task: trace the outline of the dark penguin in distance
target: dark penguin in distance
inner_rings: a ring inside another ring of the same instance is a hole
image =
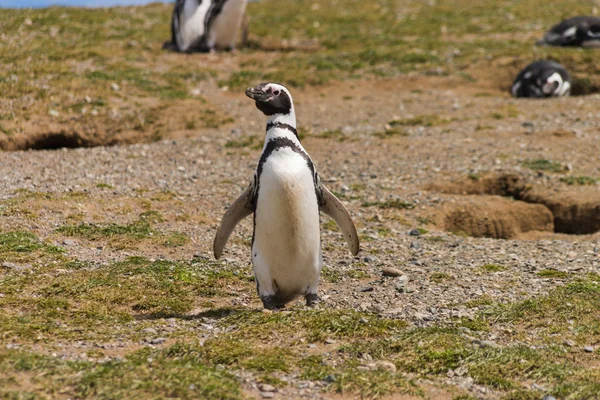
[[[172,16],[171,27],[172,38],[170,42],[165,43],[163,47],[176,51],[189,53],[194,52],[208,52],[214,49],[225,50],[234,50],[238,37],[238,33],[241,27],[244,42],[247,35],[247,22],[245,18],[246,5],[248,0],[176,0]]]
[[[600,47],[600,17],[588,16],[579,16],[567,19],[552,27],[537,44],[540,45],[565,46],[584,47]]]
[[[256,279],[258,293],[266,309],[277,309],[299,296],[304,296],[308,307],[318,303],[318,286],[322,263],[322,256],[319,221],[319,213],[323,212],[332,218],[340,228],[352,254],[356,255],[359,250],[359,240],[355,226],[344,205],[323,184],[310,157],[301,144],[296,128],[296,118],[291,94],[284,86],[274,83],[263,83],[246,91],[246,95],[255,101],[255,105],[267,118],[265,142],[252,182],[237,200],[227,209],[215,237],[213,248],[215,258],[219,258],[230,235],[237,223],[250,214],[254,215],[254,227],[252,243],[252,262]]]
[[[528,97],[537,98],[552,97],[569,96],[571,89],[571,80],[569,74],[563,66],[553,61],[546,60],[542,60],[531,63],[520,72],[514,82],[511,88],[511,94],[515,97]]]

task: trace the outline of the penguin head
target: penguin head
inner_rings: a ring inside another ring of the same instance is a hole
[[[559,90],[563,83],[563,80],[561,76],[558,72],[552,72],[545,73],[546,76],[541,79],[540,84],[542,91],[544,96],[551,96],[557,94]]]
[[[256,107],[266,115],[271,116],[277,114],[287,115],[291,113],[293,108],[292,98],[287,88],[282,85],[275,83],[262,83],[257,86],[248,88],[245,93],[250,98],[254,100]]]

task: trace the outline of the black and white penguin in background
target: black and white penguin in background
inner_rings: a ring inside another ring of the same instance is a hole
[[[223,50],[231,50],[235,49],[240,29],[242,30],[243,43],[247,36],[247,22],[245,12],[248,0],[176,0],[172,16],[172,41],[165,43],[164,47],[181,52],[208,52],[214,49]]]
[[[537,98],[567,96],[571,93],[571,82],[569,74],[563,66],[553,61],[546,60],[542,60],[531,63],[519,73],[511,88],[511,94],[515,97],[530,97]]]
[[[215,237],[213,249],[215,258],[219,258],[230,235],[237,223],[250,214],[254,214],[254,227],[252,245],[252,262],[256,279],[258,293],[266,309],[277,309],[299,296],[304,296],[308,307],[318,303],[318,286],[322,263],[322,256],[319,221],[319,211],[329,215],[339,226],[353,255],[359,252],[359,239],[353,222],[346,208],[322,183],[310,157],[301,144],[297,133],[295,113],[291,95],[284,86],[274,83],[263,83],[247,90],[246,95],[255,101],[256,107],[267,116],[265,142],[253,180],[246,190],[226,211]]]
[[[590,47],[600,47],[600,17],[588,16],[579,16],[565,20],[554,26],[548,31],[542,39],[537,42],[538,45],[567,46]]]

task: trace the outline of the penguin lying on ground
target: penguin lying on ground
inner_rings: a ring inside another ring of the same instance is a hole
[[[245,18],[245,11],[248,0],[176,0],[172,16],[172,41],[165,43],[164,47],[181,52],[208,52],[214,49],[227,50],[234,50],[239,30],[242,25],[244,42],[247,35],[247,26]]]
[[[322,262],[319,220],[320,211],[330,216],[340,228],[353,255],[359,252],[359,240],[355,226],[345,207],[322,183],[308,154],[301,144],[296,129],[296,119],[291,95],[284,86],[274,83],[262,83],[256,87],[247,89],[246,95],[255,101],[255,106],[267,116],[266,134],[263,150],[252,182],[237,200],[226,211],[215,237],[213,249],[215,258],[219,258],[230,235],[237,223],[250,214],[254,213],[254,229],[252,243],[252,261],[256,279],[258,293],[266,309],[278,309],[298,296],[303,295],[308,306],[314,306],[318,301],[318,285]]]
[[[565,20],[554,26],[548,31],[542,39],[537,42],[538,45],[569,46],[596,47],[600,47],[600,17],[586,16],[579,16]]]
[[[569,74],[563,66],[553,61],[546,60],[542,60],[531,63],[519,73],[511,88],[511,94],[515,97],[532,97],[537,98],[567,96],[570,94],[571,86],[571,82]]]

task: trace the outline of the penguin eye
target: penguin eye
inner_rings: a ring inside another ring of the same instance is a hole
[[[281,93],[280,92],[279,90],[275,90],[273,93],[273,95],[277,96]]]

